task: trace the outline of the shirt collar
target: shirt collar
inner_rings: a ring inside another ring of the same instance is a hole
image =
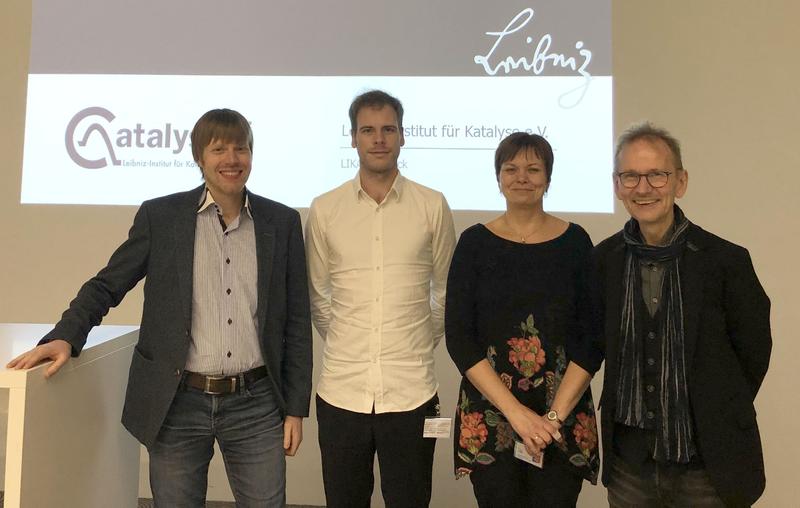
[[[393,195],[398,202],[401,198],[406,178],[398,172],[394,181],[386,197],[387,199]],[[360,172],[358,172],[352,182],[352,186],[354,198],[358,201],[368,197],[368,195],[361,185]]]
[[[197,214],[201,213],[211,205],[216,203],[212,195],[206,186],[200,196],[199,207],[197,211]],[[249,199],[249,193],[246,188],[244,191],[245,199],[244,205],[243,207],[246,211],[248,216],[252,219],[252,214]]]

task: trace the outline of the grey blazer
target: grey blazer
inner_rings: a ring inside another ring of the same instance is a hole
[[[145,201],[138,210],[126,241],[113,253],[106,267],[84,284],[53,330],[43,338],[42,343],[57,338],[70,342],[73,356],[80,354],[90,328],[99,324],[110,308],[119,304],[127,292],[145,277],[143,310],[139,339],[133,354],[122,418],[123,425],[148,448],[154,443],[178,387],[186,360],[191,333],[192,274],[197,207],[203,190],[202,186],[194,190]],[[312,343],[305,257],[300,218],[296,210],[249,192],[249,200],[254,223],[258,269],[258,331],[265,364],[284,414],[307,417],[309,409],[312,367]]]

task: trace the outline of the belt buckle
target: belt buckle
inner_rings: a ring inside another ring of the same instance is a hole
[[[228,393],[232,393],[236,391],[237,377],[219,376],[206,376],[205,379],[204,393],[212,395],[222,395]],[[230,379],[231,383],[231,391],[211,391],[211,381],[218,381],[223,380],[226,379]]]

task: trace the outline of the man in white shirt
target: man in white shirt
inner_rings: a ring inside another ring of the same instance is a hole
[[[352,147],[357,149],[361,166],[355,178],[316,198],[311,204],[306,234],[306,246],[313,322],[325,342],[322,373],[317,390],[317,411],[325,490],[328,507],[369,507],[374,482],[373,461],[377,451],[380,466],[382,494],[388,506],[427,507],[431,493],[431,477],[435,439],[423,438],[424,417],[438,415],[438,401],[433,352],[444,333],[443,321],[446,278],[456,240],[450,208],[442,194],[400,176],[397,163],[404,140],[402,124],[403,110],[400,100],[375,89],[355,98],[350,108]]]

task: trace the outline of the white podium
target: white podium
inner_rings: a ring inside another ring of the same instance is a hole
[[[94,328],[80,357],[69,360],[56,375],[46,380],[43,376],[47,363],[25,371],[5,370],[5,363],[34,346],[53,325],[27,324],[0,324],[0,390],[8,393],[5,464],[5,508],[40,508],[47,507],[82,508],[135,507],[137,503],[140,446],[137,441],[126,432],[120,421],[131,356],[138,337],[138,328],[130,326],[102,326]],[[6,417],[0,407],[0,418]]]

